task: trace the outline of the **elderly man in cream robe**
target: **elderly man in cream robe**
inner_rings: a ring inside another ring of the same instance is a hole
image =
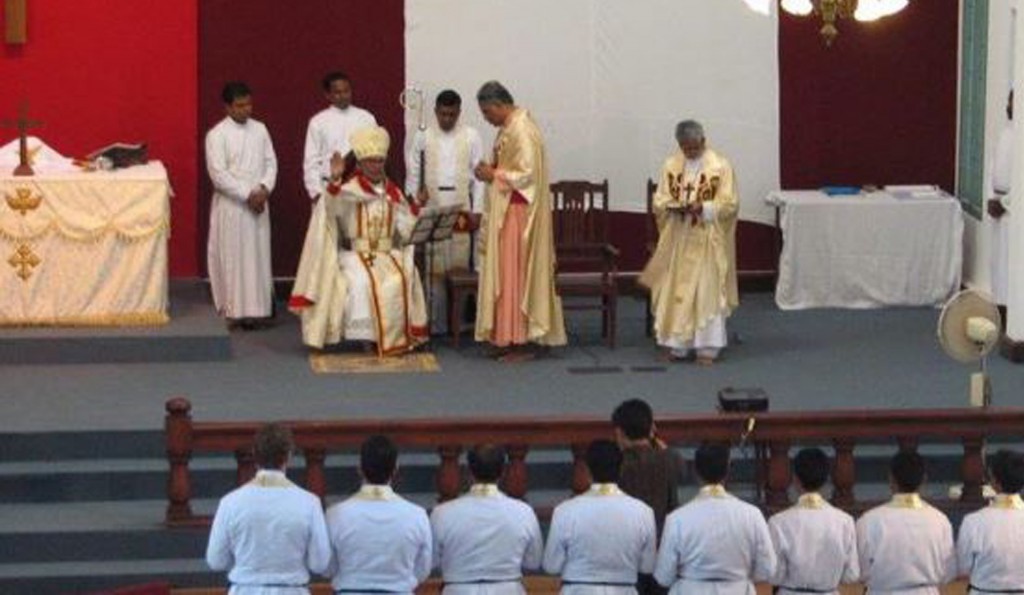
[[[475,169],[476,178],[488,184],[484,218],[484,244],[482,251],[475,336],[477,341],[489,342],[498,348],[494,353],[504,361],[520,361],[534,356],[526,347],[528,342],[547,347],[566,344],[562,305],[555,286],[555,257],[552,206],[548,180],[546,155],[540,130],[527,111],[516,106],[510,92],[496,80],[483,84],[476,97],[485,120],[499,128],[494,144],[492,163],[479,163]]]
[[[385,129],[371,126],[352,134],[351,143],[358,161],[358,170],[349,180],[343,181],[344,160],[339,153],[332,158],[331,179],[325,190],[325,199],[316,203],[308,230],[289,307],[302,318],[304,343],[318,349],[345,339],[374,343],[379,356],[395,355],[410,351],[427,339],[426,316],[421,281],[414,265],[412,247],[405,245],[415,225],[416,215],[406,202],[400,188],[385,177],[384,164],[390,141]]]
[[[227,116],[208,132],[205,143],[207,168],[215,191],[211,205],[207,255],[210,280],[214,304],[220,314],[245,329],[256,328],[258,319],[270,317],[273,310],[273,289],[269,208],[269,198],[276,182],[277,162],[270,136],[264,124],[251,118],[253,105],[250,88],[240,81],[225,84],[222,94]]]
[[[690,119],[677,125],[675,137],[681,150],[665,161],[653,205],[659,231],[657,248],[639,281],[651,289],[655,333],[658,344],[669,349],[670,358],[676,360],[689,359],[696,348],[698,364],[710,365],[727,344],[725,320],[738,304],[735,258],[735,233],[738,204],[732,168],[725,158],[706,146],[703,126]]]
[[[476,129],[460,124],[461,98],[457,92],[447,89],[437,95],[434,111],[438,126],[418,131],[413,138],[407,157],[406,194],[416,197],[418,203],[427,207],[459,208],[462,212],[451,238],[431,244],[431,264],[428,273],[432,299],[431,310],[432,332],[442,332],[446,311],[446,275],[451,270],[471,268],[471,240],[474,217],[469,214],[482,212],[484,184],[473,177],[473,169],[483,158],[482,140]]]

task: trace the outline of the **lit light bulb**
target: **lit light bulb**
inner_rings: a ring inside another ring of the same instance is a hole
[[[810,0],[782,0],[781,5],[782,9],[791,14],[799,16],[805,16],[810,14],[813,10],[813,6]]]

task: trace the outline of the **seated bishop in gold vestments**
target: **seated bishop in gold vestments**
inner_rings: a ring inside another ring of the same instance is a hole
[[[412,246],[406,245],[418,216],[406,202],[399,187],[385,177],[384,166],[390,139],[383,127],[358,129],[351,137],[351,144],[358,162],[356,174],[342,182],[343,158],[337,154],[332,159],[332,176],[314,210],[306,236],[289,308],[301,317],[304,343],[315,349],[347,340],[373,342],[379,356],[400,354],[413,349],[427,339],[425,300],[420,277],[414,265]]]

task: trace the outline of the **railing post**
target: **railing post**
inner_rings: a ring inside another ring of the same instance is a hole
[[[983,499],[984,466],[983,455],[984,438],[978,434],[971,436],[964,436],[962,440],[964,451],[961,468],[961,477],[963,485],[960,502],[966,504],[977,506],[981,506]]]
[[[769,458],[769,467],[767,497],[767,503],[770,509],[781,509],[789,504],[788,489],[791,480],[789,454],[790,444],[787,440],[771,440],[769,444],[770,453]]]
[[[460,478],[459,467],[459,457],[461,453],[461,446],[457,445],[443,445],[437,448],[441,461],[436,480],[438,492],[438,501],[442,502],[456,498],[459,493]]]
[[[585,460],[585,454],[587,447],[587,443],[572,443],[571,448],[573,459],[573,470],[571,487],[573,494],[578,494],[582,493],[588,489],[591,483],[591,478]]]
[[[525,458],[529,449],[527,445],[518,444],[508,446],[507,450],[509,458],[509,464],[503,479],[503,491],[511,497],[519,499],[525,499],[527,491],[527,472]]]
[[[306,489],[317,496],[322,500],[325,498],[326,492],[325,462],[326,452],[324,448],[305,448],[303,452],[306,470],[305,485]]]
[[[835,439],[833,443],[835,451],[835,459],[832,471],[833,491],[832,503],[839,508],[850,509],[855,503],[854,489],[855,481],[855,460],[853,455],[854,443],[853,439]]]
[[[191,403],[185,397],[176,397],[166,401],[165,434],[166,455],[170,466],[167,490],[168,503],[165,515],[165,523],[172,524],[191,519],[193,515],[190,505],[191,489],[189,464],[192,453],[192,423],[190,413]]]
[[[235,450],[236,468],[236,485],[241,486],[253,479],[256,473],[256,466],[254,460],[254,455],[251,447],[240,448]]]

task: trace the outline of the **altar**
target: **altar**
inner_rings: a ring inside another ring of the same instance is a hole
[[[74,325],[78,326],[143,325],[165,324],[168,320],[168,246],[170,210],[170,187],[166,170],[159,161],[113,171],[82,171],[72,167],[28,176],[13,176],[6,167],[0,175],[0,326]]]
[[[829,196],[818,190],[771,192],[765,201],[779,210],[779,225],[783,239],[775,297],[777,305],[784,310],[812,308],[862,308],[939,305],[959,290],[961,278],[963,218],[958,200],[939,189],[916,189],[903,191],[898,189],[845,196]]]

